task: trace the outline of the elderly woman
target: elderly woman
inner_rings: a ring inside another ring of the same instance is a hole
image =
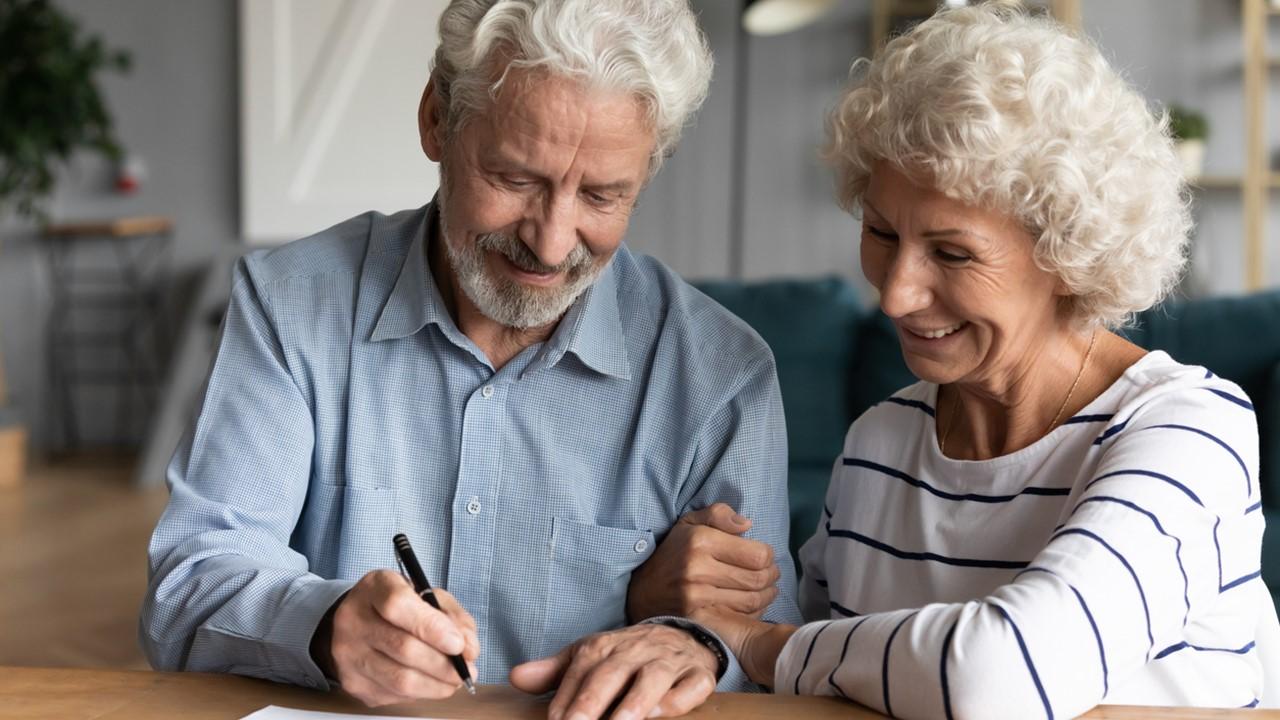
[[[811,623],[798,628],[764,623],[711,608],[694,614],[726,640],[752,678],[780,692],[839,695],[899,717],[1074,716],[1100,703],[1256,706],[1264,694],[1264,650],[1275,649],[1276,615],[1258,570],[1263,524],[1257,475],[1258,442],[1253,407],[1238,387],[1203,368],[1182,365],[1162,352],[1146,352],[1111,331],[1167,294],[1182,270],[1190,222],[1178,167],[1165,126],[1091,45],[1047,21],[1007,10],[977,7],[944,11],[893,41],[861,72],[832,115],[829,157],[838,171],[841,202],[862,217],[861,266],[897,329],[907,365],[921,380],[863,414],[850,429],[829,488],[821,525],[802,550],[802,605]]]

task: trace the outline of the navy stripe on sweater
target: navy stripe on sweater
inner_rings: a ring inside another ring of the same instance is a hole
[[[1155,655],[1154,659],[1160,659],[1177,652],[1186,649],[1190,649],[1201,652],[1219,652],[1237,654],[1245,654],[1254,649],[1255,645],[1255,641],[1251,641],[1240,648],[1222,648],[1204,647],[1192,645],[1185,642],[1180,642],[1166,648]]]
[[[1056,578],[1065,584],[1075,595],[1093,631],[1098,648],[1103,678],[1104,698],[1109,694],[1109,673],[1104,644],[1097,624],[1084,598],[1077,588],[1055,572],[1047,568],[1032,566],[1019,573],[1015,577],[1032,572],[1042,572]]]
[[[1224,391],[1213,388],[1207,388],[1210,392],[1250,411],[1254,411],[1255,409],[1252,403],[1245,399],[1233,395]]]
[[[846,692],[836,683],[835,678],[836,673],[843,665],[846,658],[850,643],[851,638],[854,632],[866,622],[867,618],[864,618],[853,625],[846,636],[839,661],[828,676],[828,683],[843,697],[848,699]]]
[[[1190,607],[1189,598],[1189,579],[1182,561],[1181,554],[1181,539],[1166,532],[1159,520],[1154,514],[1130,501],[1110,496],[1094,496],[1081,501],[1072,511],[1072,517],[1085,503],[1096,502],[1106,502],[1119,504],[1142,514],[1151,520],[1156,530],[1161,534],[1175,541],[1175,558],[1184,582],[1184,598],[1185,608],[1183,625],[1188,624]]]
[[[1126,558],[1113,547],[1099,536],[1092,532],[1081,528],[1068,528],[1055,533],[1051,538],[1049,542],[1069,534],[1077,534],[1091,539],[1099,543],[1116,557],[1128,571],[1136,586],[1142,603],[1149,642],[1148,659],[1154,648],[1154,644],[1149,607],[1144,590],[1136,572]]]
[[[946,720],[954,720],[951,706],[948,677],[947,672],[947,662],[950,651],[951,644],[959,622],[958,616],[945,636],[941,652],[940,669],[940,681],[943,699],[943,703]]]
[[[1247,466],[1239,454],[1221,439],[1206,431],[1185,425],[1175,424],[1160,424],[1142,428],[1139,430],[1162,429],[1175,429],[1195,433],[1211,440],[1226,450],[1238,463],[1244,473],[1246,480],[1246,497],[1252,496],[1251,476]]]
[[[1084,490],[1103,480],[1118,476],[1133,475],[1148,477],[1160,480],[1175,487],[1192,499],[1198,505],[1204,508],[1204,504],[1198,496],[1189,488],[1171,477],[1156,472],[1140,469],[1121,469],[1100,476],[1092,480],[1085,486]]]
[[[927,552],[905,551],[882,542],[849,530],[833,529],[827,523],[828,536],[849,539],[902,559],[937,562],[953,566],[996,569],[1021,569],[1027,567],[1028,561],[1013,561],[980,559],[954,558]]]
[[[794,689],[794,694],[800,695],[800,684],[801,678],[807,668],[810,661],[817,642],[822,633],[831,626],[831,623],[826,623],[815,633],[807,652],[802,667],[795,678]]]
[[[1016,639],[1026,666],[1031,675],[1033,681],[1044,707],[1048,719],[1052,720],[1054,716],[1051,706],[1034,664],[1019,628],[1005,609],[998,605],[993,605],[1007,621],[1008,621]]]
[[[888,397],[884,402],[894,403],[899,405],[918,409],[926,413],[931,417],[935,417],[935,412],[934,408],[921,401],[907,399],[896,397]]]
[[[918,611],[913,611],[898,623],[890,634],[885,647],[882,664],[882,686],[885,714],[891,717],[895,717],[892,712],[890,700],[889,683],[889,670],[890,650],[895,637],[904,624],[915,616]]]
[[[1057,488],[1027,487],[1015,494],[1005,495],[987,495],[970,493],[962,494],[951,493],[935,488],[920,480],[904,472],[865,459],[845,457],[842,462],[845,467],[858,467],[875,471],[903,481],[910,485],[924,490],[938,497],[949,500],[988,503],[1005,503],[1013,500],[1022,495],[1051,496],[1065,496],[1070,494],[1072,488],[1068,487]]]

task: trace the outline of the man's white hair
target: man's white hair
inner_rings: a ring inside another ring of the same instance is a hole
[[[1074,317],[1083,324],[1123,325],[1137,312],[1158,303],[1174,287],[1185,265],[1191,218],[1185,181],[1168,132],[1168,114],[1153,115],[1144,101],[1108,64],[1096,47],[1049,20],[990,3],[941,12],[890,42],[876,60],[855,62],[853,81],[829,118],[830,139],[825,154],[837,171],[840,205],[851,212],[860,205],[874,162],[882,159],[920,184],[931,186],[959,201],[1008,213],[1032,232],[1038,266],[1060,277],[1072,295]]]
[[[707,94],[713,63],[708,45],[686,0],[453,0],[441,15],[439,26],[440,43],[433,61],[434,79],[447,113],[445,121],[448,132],[456,133],[474,113],[481,112],[492,102],[511,68],[533,68],[581,81],[587,88],[630,93],[641,102],[657,141],[649,167],[651,175],[674,150],[682,130]]]

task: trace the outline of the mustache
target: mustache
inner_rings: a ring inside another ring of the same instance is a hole
[[[481,251],[495,251],[500,253],[521,270],[540,274],[581,272],[589,267],[592,261],[592,255],[583,243],[579,242],[565,259],[557,265],[548,265],[542,262],[530,248],[513,235],[502,233],[489,233],[477,237],[476,244]]]

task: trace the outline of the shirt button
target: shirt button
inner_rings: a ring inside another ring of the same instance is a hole
[[[644,539],[640,539],[635,543],[634,548],[635,553],[642,553],[646,551],[648,547],[648,542]]]
[[[478,497],[471,498],[466,507],[468,513],[472,515],[476,515],[480,513],[482,506]]]
[[[487,385],[482,388],[481,393],[484,398],[487,399],[491,398],[494,393],[494,389],[492,385]]]

